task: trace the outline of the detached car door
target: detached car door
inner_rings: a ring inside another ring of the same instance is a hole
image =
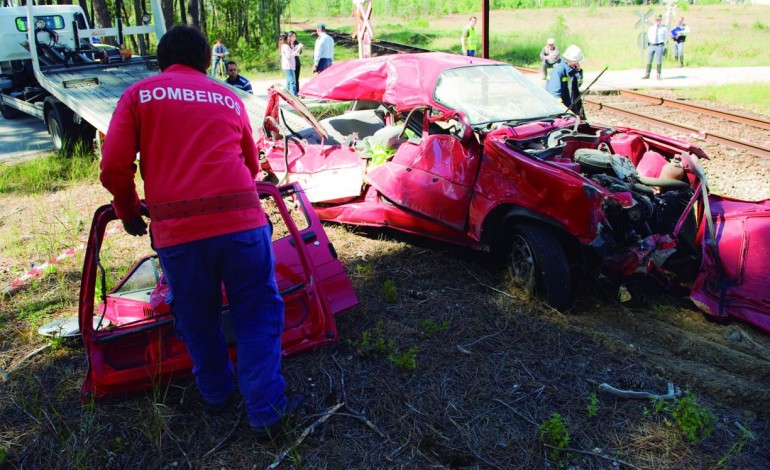
[[[174,331],[171,307],[165,304],[163,276],[155,256],[147,256],[134,266],[115,288],[100,293],[101,303],[95,307],[96,284],[105,284],[104,268],[99,255],[106,227],[117,218],[112,205],[104,205],[95,213],[86,249],[79,301],[79,324],[88,358],[88,369],[81,391],[81,400],[108,398],[142,390],[179,378],[190,376],[192,363],[185,346]],[[257,182],[256,186],[273,230],[273,247],[276,259],[276,279],[285,304],[285,324],[282,336],[282,353],[288,355],[336,341],[338,337],[334,315],[357,305],[357,297],[339,259],[302,189],[297,185],[276,186],[265,182]],[[225,299],[222,309],[222,327],[228,339],[228,307]],[[231,341],[230,355],[235,361],[236,352]]]

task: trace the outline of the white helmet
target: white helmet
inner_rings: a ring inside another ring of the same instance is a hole
[[[563,58],[568,61],[575,62],[579,62],[583,60],[584,56],[581,50],[578,46],[574,45],[570,45],[566,50],[564,54],[563,53]]]

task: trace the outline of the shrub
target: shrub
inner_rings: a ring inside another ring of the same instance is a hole
[[[538,425],[538,433],[540,441],[544,444],[558,448],[565,448],[569,443],[570,439],[570,435],[567,429],[566,422],[562,416],[558,413],[553,413],[551,417]],[[561,452],[557,449],[551,449],[549,453],[549,458],[556,462],[561,463]]]

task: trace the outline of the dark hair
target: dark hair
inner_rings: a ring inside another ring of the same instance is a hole
[[[174,64],[187,65],[205,74],[211,62],[211,55],[212,53],[207,40],[201,31],[196,28],[185,25],[177,25],[168,30],[161,38],[158,44],[157,51],[157,58],[161,71]]]
[[[228,67],[232,65],[236,66],[237,68],[237,64],[236,62],[231,60],[232,61],[227,61],[226,63],[226,67]]]

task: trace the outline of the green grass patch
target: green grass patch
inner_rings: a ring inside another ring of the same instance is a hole
[[[682,98],[696,100],[704,100],[738,105],[750,110],[766,115],[770,115],[770,102],[767,98],[768,90],[768,85],[764,83],[751,83],[753,84],[729,85],[679,88],[676,93]]]
[[[37,194],[56,191],[64,188],[74,183],[85,181],[94,181],[98,179],[99,169],[99,164],[93,153],[69,158],[54,156],[44,158],[39,158],[13,165],[0,166],[0,194]]]
[[[645,32],[650,22],[642,28],[635,26],[639,5],[609,7],[599,6],[594,2],[569,8],[560,8],[558,2],[540,3],[538,8],[527,8],[526,2],[517,1],[498,5],[490,14],[490,58],[530,67],[539,65],[538,54],[548,37],[553,37],[562,52],[571,44],[579,45],[585,54],[584,66],[586,70],[601,69],[608,65],[611,70],[642,68],[646,62],[645,52],[638,45],[638,37]],[[766,16],[769,7],[761,5],[747,5],[726,9],[724,5],[703,2],[696,5],[679,5],[693,30],[686,44],[685,53],[687,66],[747,66],[770,65],[770,51],[764,45],[770,42],[770,30],[767,23],[757,19]],[[428,49],[460,53],[460,32],[467,21],[466,7],[443,5],[435,15],[433,7],[421,8],[419,12],[412,12],[416,5],[399,5],[399,15],[389,16],[387,11],[376,12],[383,4],[375,7],[374,24],[375,38],[424,47]],[[327,24],[334,29],[350,31],[351,20],[346,16],[325,18]],[[664,7],[658,5],[649,7],[656,13],[663,13]],[[673,54],[669,50],[668,65],[673,65]],[[468,6],[476,14],[478,5]]]

